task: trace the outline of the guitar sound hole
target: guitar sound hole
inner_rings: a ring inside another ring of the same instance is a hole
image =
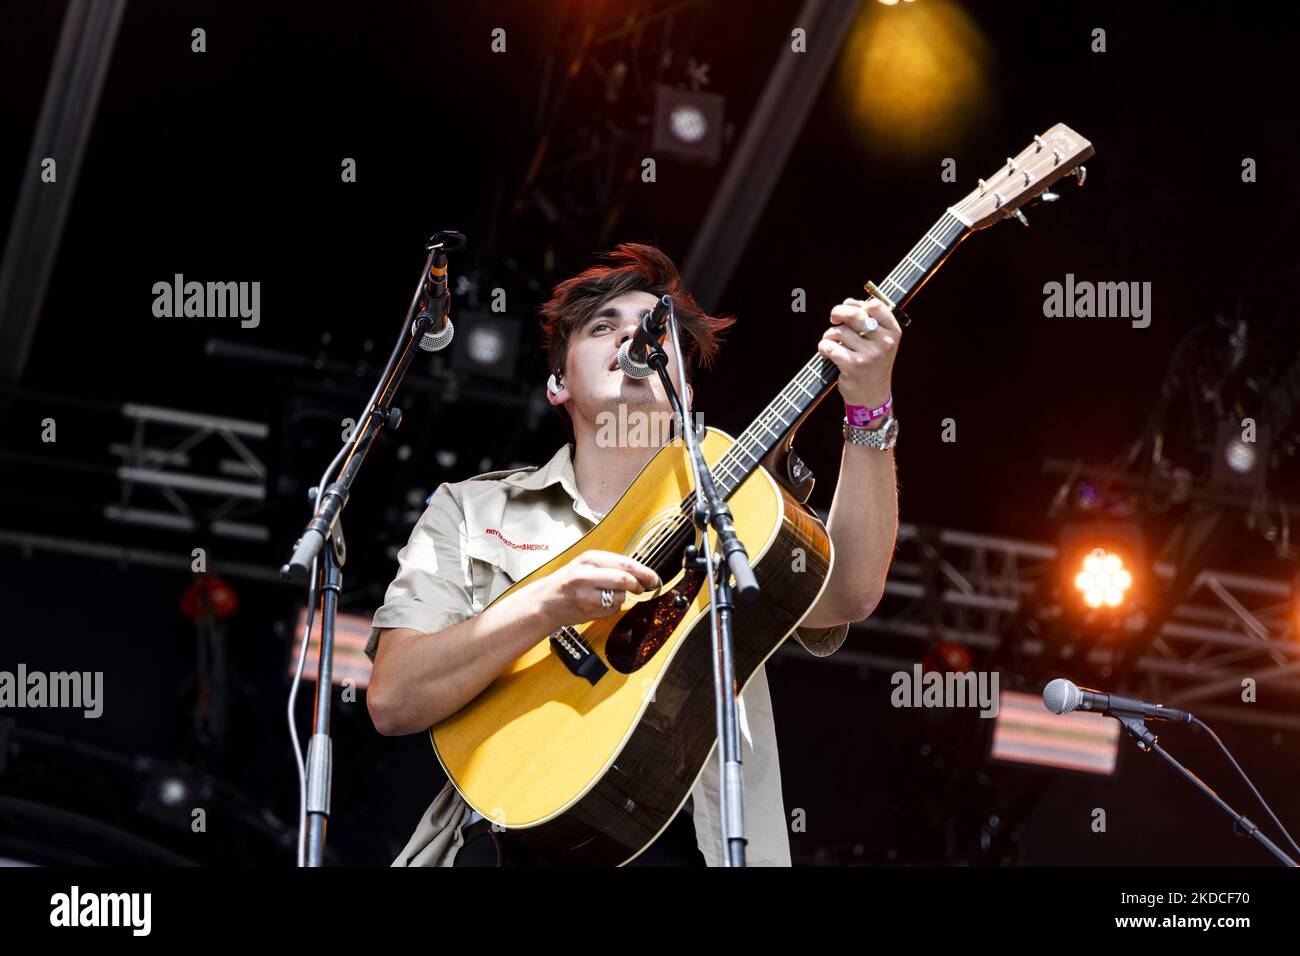
[[[673,588],[655,600],[637,604],[619,619],[606,640],[605,655],[611,667],[622,673],[633,673],[644,665],[668,640],[694,601],[705,578],[704,571],[689,570]]]

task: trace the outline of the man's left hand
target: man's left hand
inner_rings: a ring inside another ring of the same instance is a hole
[[[877,299],[861,300],[850,298],[832,309],[830,315],[831,327],[825,331],[819,345],[819,352],[839,368],[839,390],[845,403],[875,408],[890,398],[892,369],[901,335],[901,327],[891,311]],[[879,327],[867,333],[869,315],[877,321]]]

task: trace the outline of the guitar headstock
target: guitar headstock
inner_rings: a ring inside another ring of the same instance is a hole
[[[972,229],[984,228],[1004,218],[1015,217],[1025,221],[1019,210],[1025,203],[1046,192],[1052,184],[1069,174],[1076,173],[1080,186],[1085,173],[1081,163],[1095,153],[1091,143],[1064,124],[1056,124],[1041,135],[989,177],[979,181],[979,186],[949,210]]]

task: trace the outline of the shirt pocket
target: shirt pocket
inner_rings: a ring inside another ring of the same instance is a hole
[[[518,581],[544,562],[549,551],[518,555],[511,553],[499,539],[489,534],[469,536],[464,546],[473,584],[473,598],[479,612]]]
[[[471,572],[475,601],[484,608],[512,586],[525,578],[563,552],[582,535],[571,499],[558,495],[520,494],[508,499],[498,488],[481,488],[464,497],[465,522],[464,551]]]
[[[467,550],[467,563],[471,579],[471,592],[473,611],[475,615],[481,613],[491,601],[492,587],[492,582],[494,575],[494,567],[486,561],[473,555]]]

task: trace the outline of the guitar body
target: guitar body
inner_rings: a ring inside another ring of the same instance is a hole
[[[683,446],[661,448],[598,526],[571,547],[513,585],[499,599],[593,549],[629,554],[656,569],[665,585],[656,594],[630,595],[618,616],[569,628],[598,659],[580,675],[563,655],[574,643],[543,638],[464,708],[429,730],[435,753],[458,791],[475,810],[510,830],[513,838],[557,865],[624,865],[652,843],[686,802],[717,740],[708,585],[703,571],[682,571],[683,545],[698,542],[698,532],[677,530],[676,546],[653,546],[667,537],[666,528],[682,529],[682,502],[692,495],[693,480]],[[763,595],[757,602],[734,604],[733,625],[735,675],[741,689],[807,614],[824,588],[834,557],[825,526],[760,467],[738,486],[729,499],[737,534],[747,550]],[[706,461],[712,468],[735,442],[729,435],[709,428],[700,443]]]

